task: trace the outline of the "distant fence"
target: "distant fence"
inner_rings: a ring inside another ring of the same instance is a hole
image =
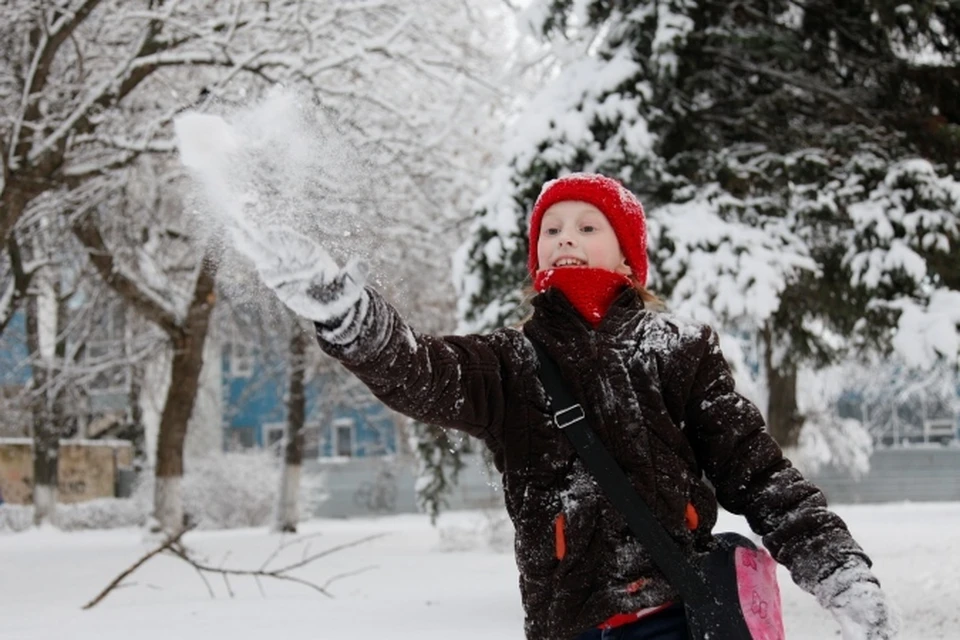
[[[896,502],[903,501],[960,501],[960,446],[931,445],[878,449],[871,456],[869,473],[858,480],[842,469],[828,468],[809,476],[824,492],[831,504]]]
[[[381,458],[338,458],[304,461],[303,472],[313,477],[308,485],[322,487],[320,495],[306,497],[306,507],[311,516],[337,518],[383,514],[414,513],[418,511],[415,493],[415,462],[409,458],[392,456]],[[477,509],[502,504],[499,484],[491,481],[480,456],[472,455],[464,458],[465,468],[459,473],[459,481],[448,499],[448,510]]]
[[[869,503],[908,501],[960,501],[960,446],[925,445],[913,447],[879,449],[872,455],[870,470],[863,478],[856,478],[843,469],[826,468],[808,477],[823,489],[831,504]],[[304,515],[335,518],[383,514],[416,513],[417,509],[415,494],[415,463],[408,457],[370,457],[314,460],[304,461],[304,471],[315,494],[305,496]],[[61,442],[58,481],[61,502],[69,503],[116,495],[118,473],[132,463],[132,447],[126,441],[66,441]],[[29,504],[32,500],[32,442],[28,439],[0,438],[0,495],[11,504]],[[479,454],[465,457],[458,484],[449,496],[447,509],[478,509],[502,504],[502,494],[496,474],[490,478]]]
[[[116,495],[119,470],[130,468],[133,461],[133,450],[130,442],[117,440],[64,440],[60,442],[58,465],[58,500],[62,503],[74,503]],[[5,502],[13,504],[31,504],[33,499],[33,442],[27,438],[0,438],[0,494]]]
[[[831,504],[872,503],[906,501],[960,501],[960,446],[931,445],[922,447],[879,449],[872,454],[870,471],[862,478],[855,478],[842,469],[824,469],[808,477],[822,488]],[[335,518],[394,513],[416,513],[414,465],[410,459],[391,457],[312,460],[304,462],[304,472],[314,477],[323,488],[322,495],[308,497],[310,516]],[[495,478],[490,478],[480,457],[475,455],[465,458],[465,467],[448,501],[450,510],[482,508],[502,504],[501,488]]]

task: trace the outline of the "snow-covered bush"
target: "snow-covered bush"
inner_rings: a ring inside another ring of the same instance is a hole
[[[874,448],[870,433],[860,421],[849,418],[841,418],[834,413],[822,411],[805,414],[806,420],[796,448],[789,452],[792,462],[805,473],[815,474],[825,467],[833,467],[846,470],[852,477],[859,479],[870,471],[870,457]]]
[[[145,523],[149,512],[149,503],[142,499],[130,498],[104,498],[72,504],[61,504],[57,506],[56,517],[56,526],[63,530],[108,529],[127,527],[139,527]]]
[[[439,540],[438,548],[442,551],[456,551],[489,550],[502,553],[510,552],[514,546],[515,530],[504,508],[500,505],[468,513],[453,514],[444,521],[443,515],[438,526]]]
[[[270,524],[278,504],[282,462],[272,450],[245,451],[188,460],[182,487],[185,513],[188,521],[203,529],[217,529],[262,526]],[[318,486],[322,479],[303,473],[300,479],[300,493],[301,517],[308,517],[315,505],[315,496],[321,493]]]
[[[0,508],[0,534],[23,531],[31,527],[33,523],[33,509],[32,505],[19,505],[4,503]]]
[[[278,499],[281,461],[269,452],[233,453],[187,460],[182,486],[185,514],[189,522],[202,529],[215,529],[262,526],[270,524]],[[142,526],[148,522],[153,503],[154,481],[152,474],[143,473],[130,498],[107,498],[72,504],[58,504],[55,525],[64,530],[101,529]],[[4,504],[0,508],[0,533],[24,531],[33,526],[33,506]],[[309,515],[314,504],[303,499],[317,495],[317,479],[305,474],[301,479],[301,513]]]
[[[147,520],[149,505],[145,501],[132,499],[105,498],[70,504],[57,504],[54,526],[65,531],[93,529],[108,529],[140,526]],[[30,529],[34,523],[34,505],[17,505],[5,504],[0,507],[0,534],[21,532]]]
[[[268,524],[276,506],[279,488],[280,461],[270,452],[258,452],[233,453],[188,460],[182,486],[185,513],[188,520],[199,528],[210,529],[260,526]]]
[[[54,526],[62,530],[68,531],[94,529],[109,529],[125,527],[138,527],[146,522],[150,509],[150,502],[143,495],[130,498],[105,498],[69,504],[57,504]],[[31,528],[34,524],[34,505],[21,505],[5,504],[0,507],[0,534],[21,532]]]

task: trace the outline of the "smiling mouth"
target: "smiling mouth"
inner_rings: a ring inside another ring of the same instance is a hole
[[[554,263],[553,267],[586,266],[586,262],[575,258],[561,258]]]

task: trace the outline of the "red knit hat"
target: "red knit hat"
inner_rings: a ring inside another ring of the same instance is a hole
[[[642,205],[635,195],[615,180],[599,174],[575,173],[547,182],[544,186],[532,210],[529,228],[529,268],[531,277],[535,277],[539,267],[537,249],[543,213],[554,204],[565,201],[580,201],[593,205],[603,213],[613,228],[627,264],[640,284],[645,286],[648,269],[645,217]]]

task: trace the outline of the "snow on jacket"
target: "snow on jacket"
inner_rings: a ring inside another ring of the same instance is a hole
[[[735,392],[733,379],[711,328],[645,309],[636,291],[627,290],[616,300],[596,330],[586,323],[561,293],[553,289],[534,298],[534,316],[520,329],[502,329],[486,335],[436,337],[417,333],[372,289],[342,327],[317,329],[321,347],[351,370],[388,406],[418,420],[460,430],[485,441],[502,476],[507,510],[516,530],[516,551],[527,638],[535,640],[570,638],[616,614],[653,606],[678,597],[594,481],[563,434],[551,422],[547,398],[537,376],[538,362],[526,334],[544,344],[586,409],[589,423],[677,542],[692,553],[710,549],[718,506],[745,517],[777,560],[789,568],[797,584],[812,594],[817,582],[845,564],[869,561],[838,516],[828,510],[823,494],[795,470],[766,431],[758,408]]]

